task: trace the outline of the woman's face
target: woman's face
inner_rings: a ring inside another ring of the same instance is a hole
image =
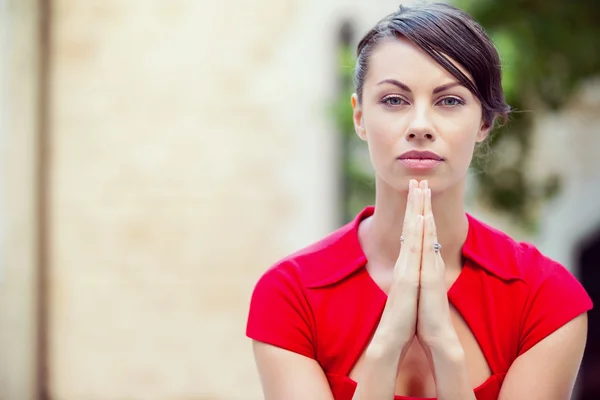
[[[358,135],[368,143],[372,163],[379,178],[397,190],[407,190],[409,179],[428,180],[433,191],[442,191],[463,180],[472,158],[475,143],[485,139],[489,130],[482,120],[482,108],[478,99],[452,75],[419,48],[406,39],[388,38],[379,43],[372,53],[364,83],[362,101],[359,105],[355,94],[352,99],[355,127]],[[470,75],[454,61],[455,66],[471,79]]]

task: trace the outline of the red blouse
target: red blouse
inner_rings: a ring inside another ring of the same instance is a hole
[[[324,370],[335,400],[351,400],[357,383],[347,376],[368,344],[382,314],[387,296],[373,280],[365,268],[367,260],[358,239],[358,225],[361,220],[373,214],[375,208],[367,207],[351,222],[320,241],[280,261],[265,272],[256,285],[251,300],[246,333],[250,338],[286,349],[316,360]],[[469,229],[463,252],[466,263],[448,293],[449,300],[460,313],[475,336],[492,372],[491,377],[473,390],[478,400],[496,400],[505,375],[515,359],[571,319],[592,308],[591,300],[579,282],[561,265],[544,256],[531,244],[516,242],[503,233],[468,215]],[[412,399],[396,395],[395,399]]]

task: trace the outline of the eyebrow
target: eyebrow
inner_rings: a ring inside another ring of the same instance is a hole
[[[381,85],[386,83],[394,85],[405,91],[412,93],[411,89],[405,84],[397,80],[393,79],[384,79],[376,85]],[[460,82],[454,81],[437,87],[433,89],[432,93],[435,94],[442,92],[456,86],[464,86]]]

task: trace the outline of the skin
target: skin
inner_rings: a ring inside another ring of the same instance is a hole
[[[403,39],[389,38],[378,45],[371,58],[361,101],[353,94],[352,102],[356,132],[367,143],[376,174],[376,212],[359,225],[359,237],[368,261],[367,270],[389,295],[381,320],[365,353],[354,399],[393,399],[400,363],[415,339],[421,345],[434,377],[437,399],[474,399],[465,353],[451,320],[447,291],[460,272],[462,261],[461,250],[469,230],[463,202],[466,172],[471,161],[475,144],[486,139],[490,127],[483,122],[481,103],[450,74],[417,47]],[[499,399],[569,399],[572,391],[583,354],[587,331],[587,315],[583,313],[541,341],[513,363],[504,381]],[[266,399],[333,399],[325,375],[316,361],[273,346],[255,341],[252,346]],[[428,170],[413,170],[400,163],[396,157],[409,150],[430,150],[444,158],[443,162]],[[443,255],[432,250],[435,241],[443,243]]]

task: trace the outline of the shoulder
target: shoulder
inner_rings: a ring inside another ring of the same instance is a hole
[[[506,284],[521,282],[517,285],[509,285],[516,290],[511,293],[517,296],[513,298],[523,312],[530,318],[535,314],[552,314],[556,317],[560,317],[560,312],[567,314],[571,317],[592,307],[591,300],[582,285],[570,271],[560,263],[543,254],[536,246],[528,242],[517,241],[506,234],[479,221],[470,216],[470,231],[465,247],[465,255],[473,260],[479,267],[500,278]]]
[[[366,258],[359,242],[357,230],[361,220],[372,213],[372,207],[364,209],[354,220],[329,234],[321,239],[279,260],[264,272],[260,280],[273,280],[284,281],[302,286],[304,288],[313,288],[322,287],[336,283],[351,275],[366,263]]]
[[[311,289],[324,287],[344,279],[362,266],[361,261],[364,257],[358,239],[356,228],[360,220],[360,214],[356,220],[340,228],[323,238],[276,262],[261,275],[252,292],[246,331],[247,337],[304,355],[311,358],[316,357],[315,340],[316,325],[314,309],[320,304],[314,297],[315,292],[309,293]]]
[[[518,328],[518,355],[522,354],[546,337],[571,320],[592,308],[592,302],[582,285],[568,269],[558,262],[546,256],[534,244],[515,240],[506,234],[479,221],[470,216],[470,231],[465,247],[465,255],[488,274],[500,278],[491,280],[498,296],[505,296],[503,301],[498,304],[500,312],[509,306],[514,317],[513,326]]]
[[[528,286],[534,286],[547,279],[553,279],[558,276],[573,275],[561,264],[545,255],[532,243],[523,241],[517,241],[507,234],[469,215],[469,232],[464,249],[465,256],[471,259],[490,273],[498,276],[506,281],[519,280]]]

